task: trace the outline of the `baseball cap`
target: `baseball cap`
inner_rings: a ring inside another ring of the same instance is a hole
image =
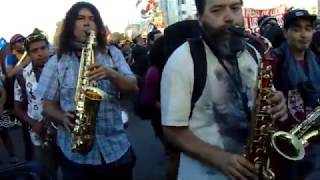
[[[299,18],[303,18],[309,20],[313,22],[315,22],[315,21],[317,17],[316,15],[311,15],[307,10],[299,9],[294,9],[296,10],[289,11],[287,15],[284,18],[284,26],[283,24],[284,29],[287,29],[296,23],[296,22]]]
[[[142,34],[137,32],[133,33],[132,34],[132,40],[136,40],[135,39],[142,36]]]
[[[25,37],[20,34],[15,34],[15,35],[11,37],[10,42],[10,44],[13,44],[20,41],[24,41],[25,39]]]

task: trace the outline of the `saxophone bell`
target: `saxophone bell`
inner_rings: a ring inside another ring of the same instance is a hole
[[[273,134],[271,139],[272,145],[277,152],[281,155],[287,159],[295,161],[303,159],[305,155],[305,151],[303,142],[301,141],[294,135],[284,131],[279,131]]]
[[[320,129],[313,130],[315,126],[316,127],[317,127],[320,119],[320,105],[313,110],[301,124],[299,124],[292,129],[288,132],[282,131],[277,132],[272,135],[272,144],[276,151],[284,157],[290,160],[302,160],[305,154],[305,147],[308,146],[310,140],[315,137],[320,135]]]

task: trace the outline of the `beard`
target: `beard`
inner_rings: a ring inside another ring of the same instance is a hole
[[[203,23],[203,28],[211,46],[217,54],[215,54],[221,58],[225,59],[227,60],[231,58],[234,58],[238,52],[244,49],[245,45],[245,39],[242,37],[235,35],[228,30],[228,27],[214,28],[211,27],[208,23],[204,22]]]

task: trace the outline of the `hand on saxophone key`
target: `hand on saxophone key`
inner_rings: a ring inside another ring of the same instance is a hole
[[[74,112],[68,111],[64,113],[64,115],[63,122],[62,122],[64,127],[68,130],[67,131],[71,133],[71,129],[73,129],[75,125],[74,124],[75,117]]]
[[[117,72],[111,68],[105,66],[100,64],[95,64],[88,66],[88,71],[87,76],[89,80],[97,81],[100,80],[104,79],[113,78],[116,74]]]
[[[282,121],[286,120],[288,117],[287,111],[286,100],[282,92],[280,91],[275,91],[271,97],[270,97],[269,101],[272,107],[268,110],[268,114],[269,112],[272,116],[273,120],[277,120]]]
[[[223,152],[223,154],[221,157],[220,165],[219,167],[223,172],[225,174],[231,179],[234,180],[244,180],[251,179],[258,180],[258,171],[256,167],[241,155],[233,154],[227,152]]]

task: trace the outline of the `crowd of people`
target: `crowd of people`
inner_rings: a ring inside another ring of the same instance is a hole
[[[24,169],[24,171],[34,171],[41,179],[58,179],[58,169],[61,168],[63,179],[133,179],[133,168],[135,167],[136,156],[125,130],[126,127],[123,120],[123,108],[120,103],[122,96],[131,96],[134,111],[142,119],[149,119],[156,135],[163,146],[167,157],[166,179],[263,179],[265,171],[262,167],[268,167],[274,179],[320,179],[320,146],[316,135],[311,139],[303,130],[319,130],[318,112],[314,110],[320,105],[320,31],[316,28],[317,16],[301,9],[291,9],[283,16],[284,24],[281,27],[275,17],[263,16],[258,19],[259,32],[255,34],[243,29],[244,19],[242,13],[243,0],[195,0],[199,20],[186,20],[170,25],[163,32],[154,27],[145,38],[140,33],[133,36],[132,39],[116,45],[111,39],[98,10],[93,4],[87,2],[76,2],[66,13],[57,46],[52,48],[44,32],[36,28],[27,38],[19,34],[13,36],[7,46],[1,49],[1,74],[0,74],[0,137],[8,152],[12,164],[19,163],[12,141],[4,122],[9,120],[15,123],[20,123],[25,147],[25,159],[27,162],[37,162],[33,169]],[[78,84],[80,62],[83,60],[83,50],[87,45],[88,31],[94,31],[96,35],[94,48],[95,62],[86,68],[85,79],[95,82],[96,86],[107,94],[107,98],[101,100],[95,119],[93,146],[85,154],[73,151],[72,143],[77,119],[75,97],[82,86]],[[259,88],[259,68],[267,59],[272,69],[270,94],[262,101],[266,103],[264,106],[265,125],[272,123],[273,129],[257,138],[268,141],[252,151],[264,151],[254,154],[265,159],[261,162],[252,161],[243,155],[248,153],[245,147],[255,147],[247,143],[255,143],[249,137],[254,137],[252,133],[264,130],[265,126],[258,126],[257,119],[262,114],[258,114],[255,108],[260,105],[255,95],[263,91]],[[305,133],[296,138],[304,145],[305,154],[302,160],[292,161],[275,151],[275,147],[270,144],[273,131],[289,131],[301,124],[309,129],[300,129]],[[268,48],[260,44],[267,41],[273,46]],[[311,115],[316,118],[310,120]]]

